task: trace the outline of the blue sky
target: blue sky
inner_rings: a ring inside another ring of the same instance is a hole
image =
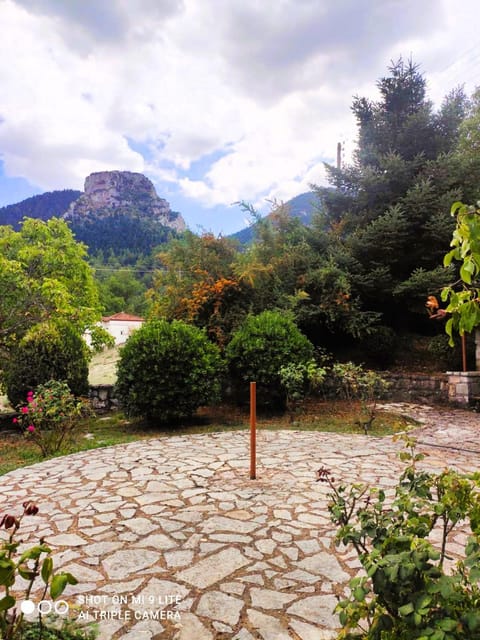
[[[470,93],[480,82],[480,10],[477,0],[279,0],[68,0],[0,0],[0,87],[0,204],[10,204],[44,191],[67,188],[82,189],[86,177],[95,170],[125,170],[142,172],[153,181],[159,195],[169,201],[173,210],[179,210],[192,230],[204,229],[227,234],[246,226],[243,212],[231,203],[244,199],[266,213],[269,200],[285,201],[309,189],[310,183],[325,184],[324,161],[334,162],[337,141],[343,141],[347,162],[355,145],[355,123],[350,108],[354,94],[376,98],[376,80],[387,73],[389,61],[412,56],[426,75],[431,99],[438,105],[445,93],[462,83]]]

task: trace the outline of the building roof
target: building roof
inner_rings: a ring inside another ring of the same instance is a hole
[[[131,314],[123,312],[119,312],[111,316],[106,317],[102,317],[102,322],[119,321],[126,322],[124,321],[140,322],[144,322],[144,318]]]

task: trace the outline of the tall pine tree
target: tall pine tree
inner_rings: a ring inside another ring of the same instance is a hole
[[[471,176],[462,172],[461,162],[454,151],[458,141],[460,128],[469,105],[463,90],[458,89],[448,94],[437,113],[427,97],[426,80],[415,63],[401,59],[389,66],[389,74],[378,81],[379,101],[356,96],[353,101],[352,109],[358,124],[358,145],[352,164],[341,169],[327,165],[329,180],[334,189],[317,188],[331,229],[342,228],[342,241],[352,260],[351,276],[353,288],[360,296],[364,310],[382,311],[385,322],[396,328],[421,328],[422,322],[416,312],[423,311],[423,301],[427,295],[436,293],[449,277],[438,265],[447,249],[454,223],[449,213],[451,204],[462,196]]]

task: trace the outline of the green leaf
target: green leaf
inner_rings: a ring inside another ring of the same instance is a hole
[[[53,577],[50,587],[50,594],[53,600],[63,593],[63,592],[66,587],[68,582],[66,574],[58,574]]]
[[[403,617],[404,617],[414,612],[414,607],[413,603],[406,603],[408,604],[404,605],[398,609],[398,613]]]
[[[25,560],[30,559],[35,560],[39,558],[42,553],[49,553],[51,549],[45,545],[37,545],[25,551],[21,556],[19,560],[19,564],[23,563]]]
[[[362,587],[358,587],[353,591],[353,595],[356,601],[360,602],[364,601],[365,597],[365,592],[363,588]]]
[[[42,565],[41,576],[45,584],[48,584],[49,581],[53,572],[53,561],[51,557],[46,557]]]
[[[444,618],[443,620],[439,621],[438,626],[444,631],[453,631],[457,628],[458,624],[458,622],[452,619],[448,618]]]
[[[74,585],[78,584],[78,580],[70,573],[68,572],[64,574],[66,577],[68,584],[73,585]]]
[[[471,284],[471,272],[469,268],[467,268],[469,263],[465,262],[460,268],[460,278],[465,282],[468,284]]]
[[[10,595],[7,595],[0,600],[0,611],[5,611],[15,606],[15,602],[16,602],[15,598]]]
[[[33,580],[37,577],[38,574],[34,571],[29,569],[25,569],[20,567],[18,567],[18,572],[21,577],[28,581]]]

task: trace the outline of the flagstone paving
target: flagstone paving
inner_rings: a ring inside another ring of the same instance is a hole
[[[391,489],[401,466],[396,455],[401,446],[390,438],[310,432],[260,430],[257,437],[258,463],[256,480],[249,480],[248,432],[228,432],[161,438],[75,454],[11,472],[1,478],[0,512],[13,511],[26,498],[35,501],[41,510],[37,516],[25,518],[22,528],[25,541],[43,536],[54,550],[54,566],[70,571],[80,580],[78,585],[68,587],[64,596],[70,605],[76,604],[84,620],[100,622],[100,639],[161,640],[255,640],[327,640],[334,637],[338,622],[333,612],[337,599],[347,594],[347,582],[359,567],[353,551],[334,547],[335,532],[328,515],[328,486],[315,481],[315,472],[321,465],[330,468],[341,482],[363,481]],[[441,470],[447,464],[465,472],[478,469],[480,460],[480,415],[469,412],[398,403],[389,407],[415,418],[423,425],[415,429],[430,468]]]

